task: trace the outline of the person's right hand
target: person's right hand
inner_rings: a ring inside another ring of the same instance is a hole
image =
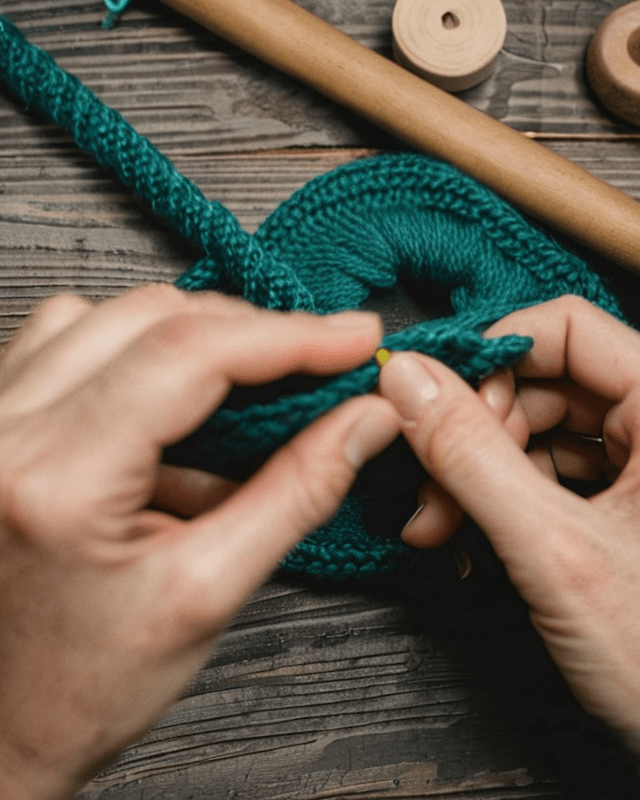
[[[380,371],[380,393],[394,404],[404,419],[403,433],[435,483],[426,506],[410,521],[402,536],[415,546],[432,546],[451,533],[458,519],[457,506],[469,513],[484,530],[515,586],[529,605],[532,621],[581,704],[622,736],[633,753],[640,756],[640,334],[583,300],[567,297],[512,314],[492,327],[486,335],[497,336],[513,333],[534,337],[534,349],[514,367],[515,380],[503,373],[485,382],[479,395],[440,362],[414,353],[395,353]],[[555,471],[583,478],[606,467],[618,474],[610,487],[586,500],[555,482]],[[553,432],[546,450],[536,449],[531,458],[522,449],[531,435]],[[593,444],[574,435],[603,436],[604,448],[594,457]]]

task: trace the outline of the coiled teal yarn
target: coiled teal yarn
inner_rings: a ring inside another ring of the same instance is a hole
[[[108,108],[76,78],[61,70],[47,53],[29,44],[14,26],[0,16],[0,77],[23,102],[70,131],[79,145],[90,153],[203,252],[203,256],[179,277],[177,284],[187,290],[213,289],[238,294],[259,305],[286,310],[301,309],[322,313],[360,307],[370,296],[390,289],[403,277],[448,291],[452,314],[387,335],[383,344],[392,349],[414,349],[436,356],[471,381],[514,362],[532,346],[529,339],[512,336],[486,341],[481,334],[490,324],[513,310],[568,293],[579,294],[620,317],[616,300],[584,262],[525,221],[512,207],[450,165],[413,153],[389,154],[352,163],[310,182],[274,211],[252,236],[223,205],[208,200],[150,142],[135,131],[116,111]],[[169,450],[166,458],[240,478],[247,476],[279,446],[315,417],[350,396],[371,391],[378,377],[374,362],[329,380],[284,380],[263,394],[238,389],[199,431]],[[384,457],[364,473],[334,520],[302,543],[284,562],[285,568],[323,577],[348,578],[392,571],[407,562],[408,550],[393,536],[414,508],[416,490],[423,476],[412,458],[394,459],[394,469],[385,468]]]

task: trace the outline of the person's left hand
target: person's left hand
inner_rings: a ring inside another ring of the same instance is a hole
[[[72,297],[57,298],[40,307],[4,353],[0,363],[0,794],[4,800],[58,800],[69,797],[96,771],[153,723],[206,658],[216,634],[301,538],[335,514],[360,466],[396,438],[400,418],[387,401],[373,395],[355,398],[315,422],[275,454],[257,474],[239,488],[220,478],[161,466],[162,449],[193,431],[219,405],[233,385],[262,384],[296,371],[322,375],[351,369],[372,356],[382,334],[379,318],[369,313],[346,313],[328,317],[260,311],[243,302],[213,294],[186,295],[168,286],[148,286],[96,306]]]

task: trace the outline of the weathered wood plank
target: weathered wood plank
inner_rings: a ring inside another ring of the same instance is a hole
[[[318,587],[311,589],[278,579],[263,589],[239,616],[185,696],[143,740],[125,752],[118,763],[94,781],[82,795],[83,800],[141,800],[151,794],[164,800],[226,798],[245,800],[351,799],[439,797],[512,800],[559,797],[595,798],[590,789],[607,787],[618,800],[634,797],[632,778],[615,747],[583,717],[551,666],[519,606],[492,580],[471,590],[450,587],[439,603],[406,592]]]
[[[333,146],[379,146],[388,142],[384,135],[352,115],[336,112],[334,104],[244,55],[155,1],[137,0],[112,32],[100,30],[101,3],[71,0],[63,6],[54,0],[26,4],[10,0],[1,9],[36,43],[50,51],[58,60],[95,90],[104,101],[121,111],[129,121],[171,155],[220,152],[277,147]],[[624,1],[603,4],[597,0],[576,3],[571,0],[505,0],[509,29],[496,73],[482,85],[461,95],[466,101],[518,130],[574,134],[606,134],[635,131],[602,112],[587,88],[583,73],[584,49],[605,12]],[[305,5],[365,45],[389,56],[392,0],[307,0]],[[1,155],[53,152],[71,147],[65,136],[51,128],[41,126],[0,93]]]

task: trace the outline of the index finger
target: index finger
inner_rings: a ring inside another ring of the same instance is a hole
[[[579,297],[566,296],[536,306],[532,306],[507,316],[485,331],[485,337],[497,337],[515,333],[534,337],[533,349],[517,363],[514,369],[517,376],[531,378],[569,378],[579,385],[613,402],[620,402],[638,382],[640,374],[640,334],[632,328],[596,306]]]

